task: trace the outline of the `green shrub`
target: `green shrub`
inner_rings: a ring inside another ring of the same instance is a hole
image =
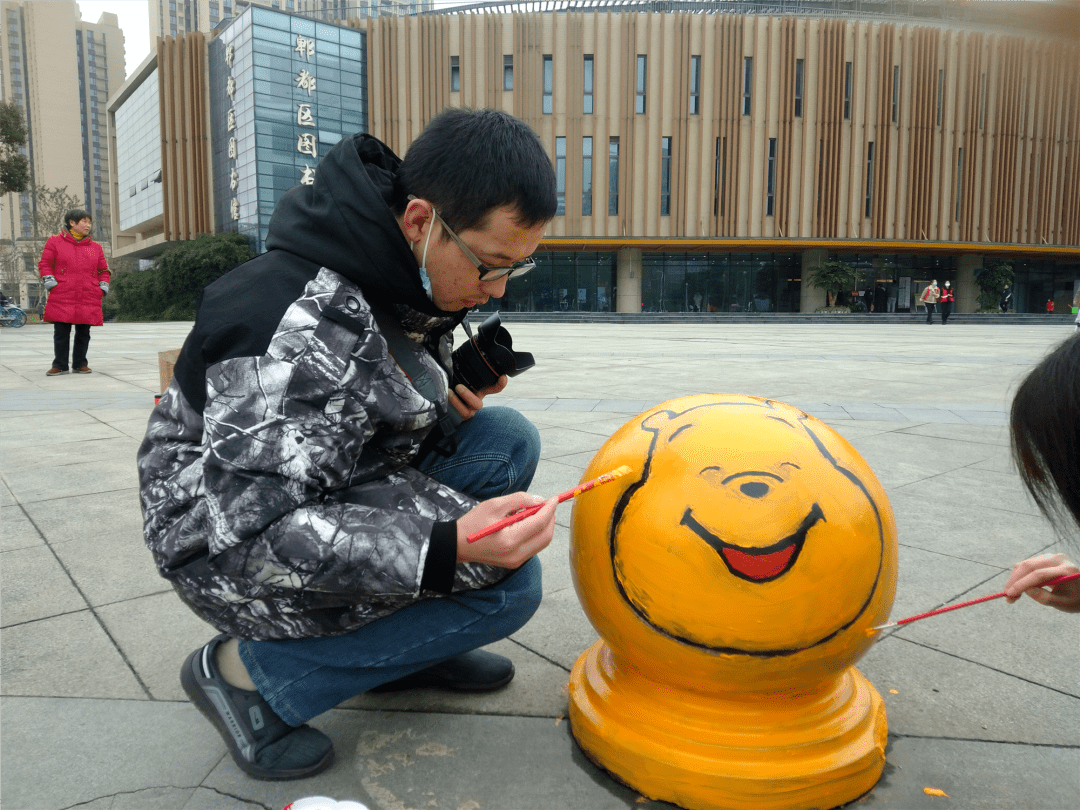
[[[199,235],[195,240],[172,245],[163,252],[153,268],[142,271],[131,270],[117,275],[114,280],[109,298],[114,298],[116,320],[130,321],[193,320],[199,295],[207,285],[254,256],[244,236],[233,233]]]

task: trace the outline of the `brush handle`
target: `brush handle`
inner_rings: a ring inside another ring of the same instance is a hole
[[[932,616],[1007,596],[1006,591],[1001,592],[968,601],[954,605],[941,608],[930,611],[897,621],[892,626],[897,626],[911,623]],[[1080,578],[1080,574],[1074,573],[1056,578],[1043,584],[1041,587],[1052,586]]]
[[[545,505],[541,503],[524,509],[502,519],[467,537],[469,543],[475,542],[508,526],[525,519],[537,513]],[[629,472],[630,468],[625,465],[562,493],[557,497],[557,502],[561,503],[595,487],[613,480]]]

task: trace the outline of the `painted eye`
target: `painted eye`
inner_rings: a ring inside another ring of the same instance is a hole
[[[761,482],[748,482],[740,485],[741,492],[746,495],[753,498],[760,498],[765,496],[769,492],[770,488],[768,484]]]

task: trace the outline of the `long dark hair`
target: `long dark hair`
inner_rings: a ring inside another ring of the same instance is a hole
[[[1080,332],[1059,345],[1036,366],[1022,382],[1013,401],[1010,420],[1013,457],[1023,482],[1040,509],[1060,532],[1065,533],[1070,522],[1080,529]]]

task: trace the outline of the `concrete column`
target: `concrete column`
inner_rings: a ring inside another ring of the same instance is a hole
[[[815,267],[828,259],[828,251],[824,249],[808,249],[803,252],[801,257],[802,277],[800,295],[800,312],[813,312],[818,308],[826,306],[827,302],[826,291],[813,285],[808,278],[808,270]]]
[[[617,292],[616,311],[622,313],[640,313],[642,301],[642,249],[626,248],[617,251]]]
[[[975,271],[983,267],[983,256],[979,254],[963,254],[958,258],[956,279],[954,283],[955,288],[955,313],[974,313],[978,309],[980,289],[975,280]]]

